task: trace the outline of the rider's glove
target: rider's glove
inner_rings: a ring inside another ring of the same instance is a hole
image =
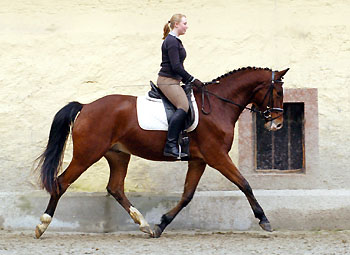
[[[194,80],[192,83],[193,85],[197,87],[201,87],[205,85],[200,81],[201,80],[195,79]]]

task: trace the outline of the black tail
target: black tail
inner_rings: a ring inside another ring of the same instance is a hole
[[[70,127],[72,123],[73,123],[78,112],[82,109],[83,105],[78,102],[71,102],[58,111],[56,114],[52,123],[50,131],[48,143],[45,150],[42,155],[38,159],[40,160],[37,169],[41,168],[40,169],[41,173],[40,172],[41,182],[42,188],[45,188],[50,194],[58,192],[57,179],[57,174],[61,166],[63,158],[64,153],[63,153],[67,138],[70,132]]]

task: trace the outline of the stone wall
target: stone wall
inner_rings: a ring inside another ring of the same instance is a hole
[[[285,78],[285,88],[318,88],[319,132],[319,171],[323,179],[322,188],[349,187],[350,175],[349,166],[350,92],[350,29],[349,18],[350,4],[347,0],[307,1],[243,1],[211,0],[171,1],[105,0],[101,1],[1,0],[0,5],[0,168],[0,192],[28,192],[40,189],[36,182],[37,176],[31,172],[33,161],[42,151],[46,145],[51,122],[55,113],[68,102],[75,100],[86,103],[108,94],[119,94],[144,95],[148,89],[148,81],[156,79],[161,57],[162,28],[173,13],[182,12],[188,16],[189,30],[182,38],[188,54],[185,64],[190,73],[204,81],[208,81],[228,71],[246,66],[268,67],[279,70],[291,68]],[[126,182],[126,190],[131,191],[164,192],[168,191],[177,192],[182,190],[187,163],[172,163],[152,162],[137,158],[132,158]],[[82,175],[69,191],[104,191],[108,178],[108,166],[103,158]],[[208,168],[199,185],[199,190],[231,190],[236,188],[214,170]],[[236,140],[230,153],[233,159],[238,164],[238,148]],[[69,162],[72,152],[71,144],[65,153],[64,168]]]

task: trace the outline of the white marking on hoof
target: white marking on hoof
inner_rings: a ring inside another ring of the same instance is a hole
[[[41,235],[45,232],[52,220],[52,217],[49,215],[45,213],[40,217],[40,221],[43,223],[37,225],[35,231],[35,236],[36,238],[40,238]]]
[[[132,219],[133,219],[135,223],[140,225],[140,230],[143,232],[147,233],[151,235],[153,235],[153,232],[150,226],[144,218],[142,214],[134,207],[131,206],[129,209],[130,211],[130,215]]]

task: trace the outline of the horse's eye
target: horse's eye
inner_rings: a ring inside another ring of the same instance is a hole
[[[284,94],[280,91],[276,93],[278,94],[277,95],[280,97],[284,96],[282,95]]]

